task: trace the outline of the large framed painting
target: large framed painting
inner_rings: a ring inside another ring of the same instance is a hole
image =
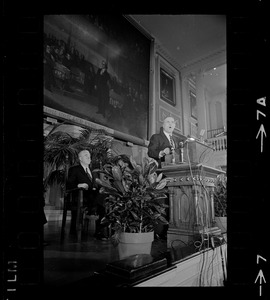
[[[44,106],[63,112],[142,139],[147,139],[149,111],[149,75],[151,39],[145,35],[126,18],[120,15],[45,15],[44,21]]]

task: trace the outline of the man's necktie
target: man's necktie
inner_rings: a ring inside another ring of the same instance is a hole
[[[89,169],[87,168],[86,167],[85,171],[90,180],[92,180],[92,176]]]
[[[170,138],[170,144],[173,149],[175,149],[174,141],[173,140],[171,135],[169,136]]]

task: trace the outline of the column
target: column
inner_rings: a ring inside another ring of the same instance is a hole
[[[203,129],[205,130],[203,138],[206,139],[207,137],[207,109],[206,105],[207,103],[205,95],[205,87],[203,83],[203,70],[200,70],[196,75],[196,98],[197,102],[198,122],[198,134]]]

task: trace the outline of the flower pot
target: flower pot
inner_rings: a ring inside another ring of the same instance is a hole
[[[227,232],[227,217],[215,217],[216,225],[217,226],[221,229],[221,232]]]
[[[120,260],[132,255],[139,254],[151,254],[151,251],[152,243],[154,239],[154,232],[136,233],[128,233],[124,232],[120,234],[120,241],[118,245],[118,249],[119,257]]]

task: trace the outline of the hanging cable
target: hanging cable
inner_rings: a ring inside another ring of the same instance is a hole
[[[224,278],[223,282],[225,286],[226,283],[226,278],[225,267],[223,255],[222,248],[222,244],[220,247],[221,259],[222,265],[223,275],[223,280]]]
[[[192,171],[190,159],[189,154],[189,149],[188,144],[190,143],[187,143],[187,155],[188,163],[190,171],[192,181],[194,186],[195,201],[195,205],[196,221],[197,225],[199,224],[198,219],[197,208],[198,210],[198,198],[196,186],[193,176],[193,172]]]

